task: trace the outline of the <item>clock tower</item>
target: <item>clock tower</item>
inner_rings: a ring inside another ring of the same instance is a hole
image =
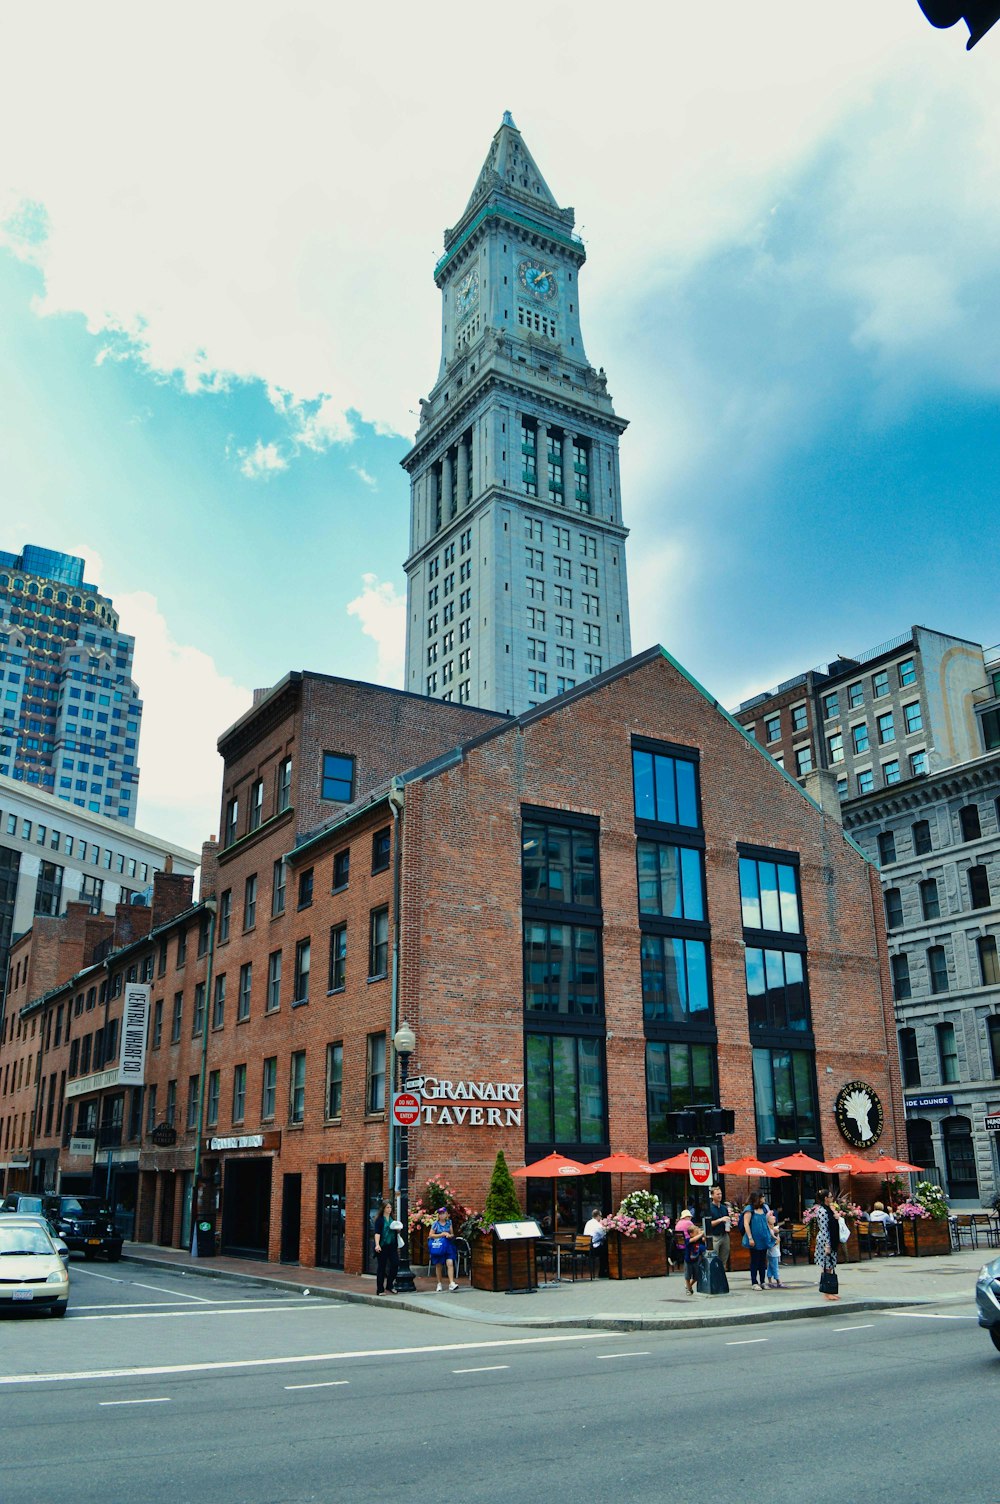
[[[615,414],[604,374],[588,364],[581,332],[579,278],[587,253],[574,228],[574,210],[559,207],[509,114],[505,114],[460,221],[446,232],[434,279],[442,295],[442,350],[437,382],[420,405],[420,428],[403,464],[412,481],[407,600],[406,690],[516,714],[572,688],[631,655],[617,441],[628,424]]]

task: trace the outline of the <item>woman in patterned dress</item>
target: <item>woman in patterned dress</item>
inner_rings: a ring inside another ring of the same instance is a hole
[[[816,1228],[816,1238],[814,1262],[824,1273],[836,1275],[837,1256],[840,1240],[839,1219],[835,1210],[827,1204],[827,1191],[819,1189],[816,1193],[814,1224]],[[833,1301],[839,1300],[839,1293],[825,1293],[826,1300]]]

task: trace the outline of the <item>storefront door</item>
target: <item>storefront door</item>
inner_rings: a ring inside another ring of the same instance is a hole
[[[229,1158],[224,1166],[222,1233],[222,1252],[237,1256],[267,1259],[269,1246],[272,1161],[268,1158]]]
[[[300,1254],[301,1206],[302,1180],[300,1173],[282,1175],[281,1263],[298,1263]]]
[[[327,1164],[317,1166],[317,1216],[316,1261],[318,1266],[344,1269],[344,1235],[346,1220],[346,1166],[342,1164]]]

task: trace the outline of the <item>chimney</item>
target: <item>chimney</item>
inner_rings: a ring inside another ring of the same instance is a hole
[[[218,882],[218,855],[219,849],[217,837],[213,835],[209,840],[203,843],[200,873],[199,900],[216,895]]]
[[[252,704],[254,708],[271,693],[271,687],[255,688],[253,694],[253,699]]]
[[[837,788],[837,779],[833,773],[825,769],[816,769],[805,775],[802,781],[805,790],[821,807],[825,815],[836,820],[838,824],[843,824],[843,814]]]
[[[193,901],[194,876],[190,875],[175,874],[162,870],[154,875],[152,906],[152,927],[154,928],[170,920],[191,906]]]

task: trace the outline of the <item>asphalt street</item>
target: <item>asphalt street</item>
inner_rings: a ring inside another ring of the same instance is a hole
[[[965,1304],[708,1330],[611,1333],[591,1330],[526,1333],[379,1306],[362,1306],[163,1271],[73,1262],[70,1314],[65,1321],[19,1316],[0,1321],[0,1498],[8,1504],[351,1504],[397,1497],[439,1504],[599,1497],[655,1501],[669,1496],[825,1504],[854,1500],[999,1504],[995,1411],[1000,1397],[1000,1358]]]

